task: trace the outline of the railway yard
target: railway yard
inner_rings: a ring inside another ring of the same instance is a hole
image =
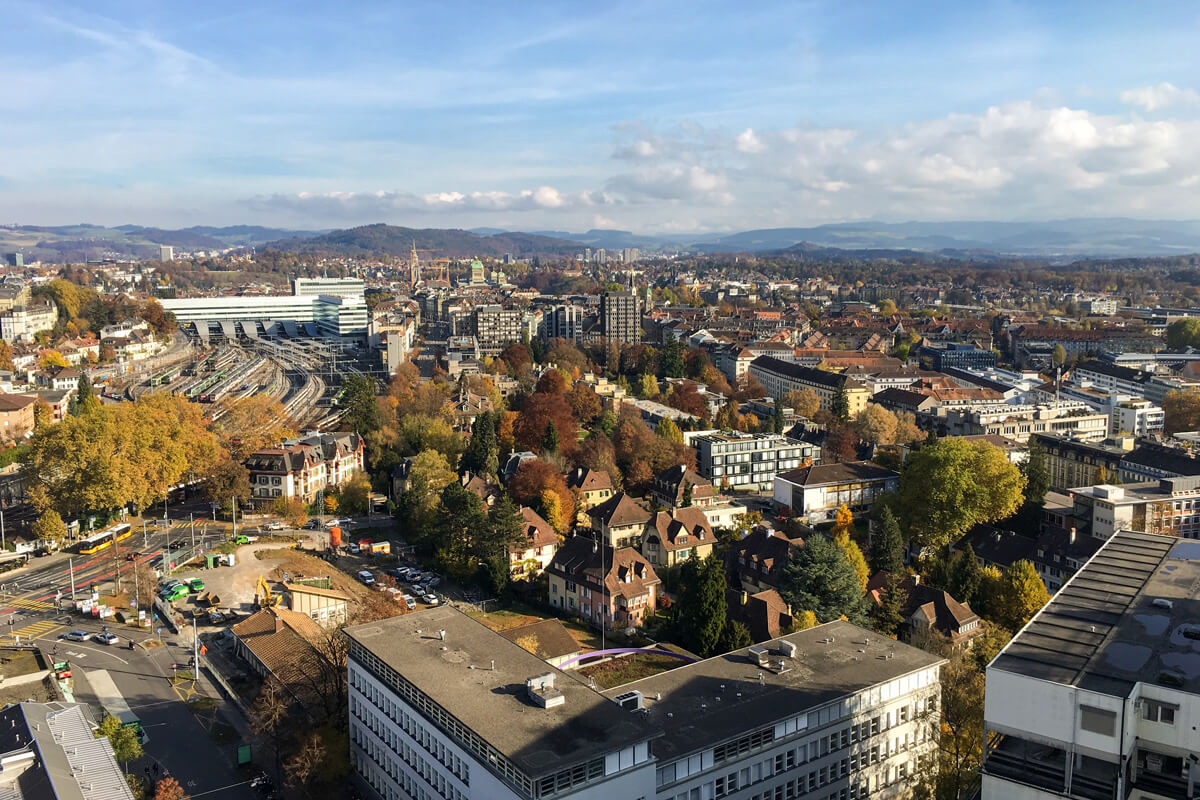
[[[349,374],[365,374],[363,365],[343,351],[317,340],[283,340],[257,339],[238,343],[228,342],[205,347],[197,345],[193,356],[172,366],[135,376],[121,384],[111,384],[105,395],[110,401],[133,400],[148,393],[163,392],[184,396],[191,401],[211,406],[214,420],[222,414],[221,401],[264,393],[279,400],[288,414],[301,430],[333,430],[344,412],[339,406],[342,379]]]

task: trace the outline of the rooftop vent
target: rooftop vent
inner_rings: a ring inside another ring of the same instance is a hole
[[[526,684],[527,693],[531,701],[543,708],[547,709],[563,705],[565,701],[565,697],[562,692],[554,688],[555,673],[548,673],[527,679]]]
[[[1170,610],[1173,608],[1173,603],[1171,600],[1163,598],[1155,598],[1151,604],[1153,607],[1161,609]]]
[[[760,645],[753,645],[748,650],[748,658],[751,662],[761,666],[766,666],[769,661],[769,649]]]
[[[780,654],[788,658],[795,658],[797,648],[794,642],[784,640],[779,643],[779,650]]]
[[[643,708],[643,696],[640,691],[634,690],[617,696],[613,699],[623,709],[634,711],[639,710]]]

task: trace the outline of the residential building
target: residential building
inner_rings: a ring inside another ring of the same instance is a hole
[[[652,492],[655,502],[672,509],[689,505],[701,508],[715,505],[719,499],[711,481],[682,464],[668,468],[654,477],[652,487]]]
[[[1087,486],[1107,482],[1111,478],[1119,478],[1123,460],[1134,445],[1131,439],[1107,440],[1103,442],[1082,441],[1062,435],[1037,433],[1030,436],[1030,442],[1037,444],[1044,456],[1052,488],[1064,491],[1076,486]]]
[[[1024,443],[1034,433],[1055,433],[1086,440],[1099,441],[1108,436],[1110,417],[1106,414],[1094,412],[1082,402],[1060,401],[1035,405],[1003,405],[972,408],[952,409],[939,419],[947,434],[951,435],[998,434]]]
[[[327,486],[339,486],[363,468],[364,443],[357,433],[312,433],[300,439],[285,440],[280,446],[256,451],[245,460],[251,486],[251,504],[261,508],[269,505],[279,498],[287,499],[298,498],[309,504],[315,501]]]
[[[549,565],[558,547],[558,536],[553,527],[532,508],[522,506],[520,510],[521,524],[521,540],[508,545],[508,557],[510,565],[510,576],[515,580],[531,578],[545,570]]]
[[[21,702],[0,709],[0,750],[3,754],[3,768],[0,772],[0,795],[15,800],[132,800],[134,796],[107,737],[96,737],[92,715],[84,704],[54,701],[50,703]]]
[[[697,473],[715,485],[746,491],[765,491],[771,489],[776,474],[812,462],[814,449],[812,445],[776,434],[753,434],[733,432],[705,432],[688,437],[689,444],[697,450]]]
[[[1095,298],[1081,301],[1079,306],[1083,312],[1090,315],[1116,316],[1122,304],[1119,300],[1111,298]]]
[[[580,513],[586,512],[614,495],[611,476],[606,472],[583,467],[579,467],[569,472],[567,478],[567,487],[578,494]]]
[[[782,531],[755,529],[740,540],[732,544],[726,552],[726,567],[730,574],[729,585],[754,594],[764,590],[778,588],[779,581],[796,548],[803,547],[803,538],[788,538]]]
[[[666,511],[656,512],[646,526],[641,539],[641,552],[656,568],[673,567],[692,558],[703,559],[712,553],[716,539],[711,526],[702,509],[693,506]]]
[[[642,333],[640,304],[637,295],[631,291],[606,292],[601,295],[600,318],[604,336],[609,342],[634,343],[641,341]]]
[[[911,575],[900,580],[899,589],[904,593],[905,601],[901,610],[903,620],[899,634],[902,641],[910,641],[932,632],[943,636],[955,647],[968,647],[972,640],[986,631],[980,617],[966,604],[959,601],[948,592],[920,583],[920,575]],[[868,581],[866,590],[869,600],[877,606],[884,602],[886,590],[892,577],[888,572],[879,572]]]
[[[1074,501],[1074,524],[1080,535],[1089,535],[1105,540],[1119,530],[1129,530],[1194,539],[1200,538],[1200,476],[1185,477],[1163,478],[1156,482],[1128,484],[1122,486],[1102,485],[1079,487],[1070,490]]]
[[[726,592],[726,611],[727,619],[740,622],[747,627],[754,642],[758,642],[778,638],[786,632],[793,622],[793,617],[789,606],[775,589],[767,589],[753,593],[737,588],[729,588]]]
[[[297,582],[283,583],[283,587],[287,594],[288,608],[295,613],[306,615],[322,627],[332,628],[345,623],[348,616],[347,605],[351,598],[344,593],[325,586]]]
[[[432,793],[455,800],[508,800],[541,798],[674,800],[684,798],[864,797],[888,799],[905,795],[918,761],[930,756],[936,745],[942,659],[839,620],[598,693],[454,608],[438,608],[347,629],[351,766],[374,797],[414,797]]]
[[[0,442],[11,443],[21,440],[34,429],[34,407],[37,397],[15,394],[0,394]]]
[[[633,547],[612,548],[591,537],[575,535],[559,548],[547,570],[550,605],[577,615],[590,624],[602,628],[637,628],[656,610],[660,581],[651,564]]]
[[[231,627],[235,654],[245,662],[253,672],[263,678],[274,677],[301,706],[312,707],[319,702],[318,688],[314,683],[314,677],[321,674],[321,657],[314,646],[325,634],[321,626],[306,614],[279,607],[261,609]]]
[[[928,360],[932,369],[938,371],[948,368],[973,369],[986,369],[996,366],[996,353],[992,350],[980,348],[972,344],[961,344],[950,342],[926,342],[916,349],[915,356],[922,361]]]
[[[54,328],[58,317],[57,308],[53,302],[42,301],[35,303],[14,306],[6,310],[0,311],[0,338],[9,343],[25,342],[32,341],[39,331],[48,331]]]
[[[518,309],[508,309],[496,304],[476,306],[472,311],[471,335],[475,336],[481,353],[487,355],[497,355],[512,343],[537,334],[536,325],[531,330],[530,319],[525,311]]]
[[[609,547],[639,547],[645,527],[651,520],[652,514],[648,507],[641,501],[622,491],[587,511],[591,523],[591,527]]]
[[[828,371],[811,368],[770,356],[761,356],[750,363],[749,372],[760,381],[769,396],[782,397],[792,390],[810,388],[818,396],[821,410],[830,411],[840,390],[845,395],[848,415],[852,419],[865,407],[871,395],[869,388],[862,382]]]
[[[898,490],[899,474],[869,461],[859,461],[806,467],[782,473],[774,477],[773,498],[777,506],[790,508],[797,517],[815,523],[833,519],[841,506],[845,505],[857,516],[869,514],[878,496]]]
[[[987,667],[984,718],[986,746],[981,770],[983,800],[1074,798],[1184,798],[1194,796],[1200,775],[1193,765],[1200,750],[1200,735],[1191,727],[1200,715],[1200,675],[1193,668],[1195,621],[1200,611],[1195,591],[1200,572],[1194,543],[1140,532],[1116,532]]]
[[[81,373],[77,368],[56,366],[47,368],[34,374],[37,385],[56,391],[73,392],[77,387]]]
[[[1163,409],[1142,398],[1128,398],[1115,402],[1112,406],[1110,414],[1111,419],[1110,433],[1117,435],[1145,436],[1157,431],[1162,431],[1165,423],[1165,415]]]

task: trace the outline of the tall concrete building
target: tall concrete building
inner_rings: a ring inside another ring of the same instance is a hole
[[[358,784],[371,798],[393,798],[631,800],[814,798],[888,798],[904,796],[917,762],[936,752],[942,659],[840,620],[599,692],[453,608],[442,607],[349,628],[348,672],[351,761]]]
[[[17,267],[24,267],[24,257],[22,253],[14,253],[16,252],[6,254],[5,259],[8,266]]]
[[[600,315],[605,338],[610,342],[631,343],[639,342],[642,337],[640,306],[637,296],[631,291],[622,291],[618,292],[605,292],[601,297]]]
[[[174,250],[173,246],[161,245],[159,249],[159,261],[170,262],[174,261]]]
[[[297,297],[316,297],[321,295],[360,300],[364,298],[365,286],[364,281],[358,278],[325,278],[292,278],[293,295]]]
[[[1164,536],[1122,530],[1110,538],[987,667],[984,721],[986,749],[982,770],[983,800],[1036,800],[1056,798],[1153,800],[1196,797],[1200,787],[1200,732],[1200,673],[1197,669],[1200,609],[1200,543]]]

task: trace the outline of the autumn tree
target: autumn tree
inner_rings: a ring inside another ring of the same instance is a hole
[[[531,395],[526,399],[514,424],[513,433],[516,445],[525,450],[540,452],[545,450],[546,433],[547,427],[553,425],[561,451],[568,454],[573,450],[577,440],[575,419],[570,406],[562,395],[538,392]]]
[[[668,417],[663,417],[658,424],[655,431],[658,436],[673,444],[678,444],[682,445],[684,442],[683,435],[676,423]]]
[[[38,364],[41,369],[47,369],[56,367],[63,368],[69,366],[67,360],[56,350],[45,350],[40,356]]]
[[[296,436],[296,426],[279,399],[260,393],[242,397],[229,397],[221,400],[217,405],[211,427],[222,447],[226,449],[234,460],[240,462],[259,449],[276,446],[280,441]]]
[[[869,569],[861,550],[851,537],[856,530],[852,513],[846,504],[842,504],[836,511],[835,521],[830,531],[830,535],[835,545],[842,551],[848,562],[853,568],[864,592],[870,576]]]
[[[210,501],[218,503],[224,512],[228,513],[232,510],[235,500],[241,507],[250,499],[252,490],[249,471],[240,461],[228,458],[218,465],[208,477],[205,483],[205,494]]]
[[[1189,388],[1184,390],[1174,390],[1167,392],[1163,400],[1162,406],[1165,418],[1164,431],[1168,436],[1179,432],[1200,430],[1200,389]]]
[[[1044,583],[1033,564],[1027,560],[1019,560],[1004,571],[1004,578],[1002,588],[1003,606],[998,622],[1013,631],[1020,630],[1050,599]]]
[[[603,413],[603,404],[600,397],[593,388],[585,383],[578,382],[567,392],[566,398],[577,421],[585,425],[591,423]]]
[[[882,406],[875,403],[868,403],[858,414],[855,418],[853,426],[859,438],[876,445],[889,445],[895,443],[898,424],[896,416],[890,411]]]
[[[77,382],[76,389],[68,404],[68,413],[75,417],[96,410],[101,404],[94,392],[90,379],[82,373]]]
[[[783,398],[785,405],[792,408],[797,415],[810,419],[814,417],[820,408],[820,400],[815,391],[809,388],[802,388],[789,391]]]
[[[32,534],[36,540],[43,540],[52,543],[52,547],[57,548],[66,537],[67,529],[62,517],[52,507],[42,512],[32,526]]]
[[[1200,348],[1200,319],[1192,318],[1183,318],[1169,324],[1166,329],[1165,336],[1167,348],[1174,350],[1182,350],[1186,348]]]
[[[518,502],[536,509],[559,533],[565,533],[575,516],[575,496],[569,489],[563,476],[553,464],[540,459],[529,459],[521,464],[509,485],[509,491]]]
[[[508,367],[510,374],[517,375],[527,370],[533,364],[529,350],[522,342],[512,342],[500,354],[500,358]]]
[[[636,385],[637,394],[639,398],[653,400],[658,398],[660,390],[659,384],[657,379],[653,374],[647,373],[640,376]]]
[[[136,731],[132,728],[124,727],[119,719],[110,715],[106,715],[95,733],[95,738],[107,738],[111,744],[115,758],[125,764],[142,756],[143,750]]]
[[[910,539],[919,546],[938,549],[946,547],[975,525],[1005,518],[1018,508],[1023,498],[1024,478],[999,447],[983,441],[969,441],[959,438],[945,438],[925,446],[908,457],[901,476],[895,511],[908,523]]]
[[[175,778],[167,776],[161,779],[157,782],[155,789],[154,800],[190,800],[190,795],[187,794]]]
[[[356,514],[362,514],[368,511],[372,489],[370,478],[366,472],[356,472],[341,489],[340,500],[340,506],[343,513]]]
[[[822,452],[822,458],[825,463],[840,463],[857,459],[858,436],[853,427],[849,425],[835,424],[827,431]]]
[[[407,489],[397,501],[395,515],[408,532],[408,536],[418,545],[427,539],[431,531],[442,491],[449,484],[457,480],[457,476],[443,455],[435,450],[425,450],[414,457],[408,472]]]
[[[674,384],[671,388],[666,399],[666,404],[693,416],[703,419],[708,419],[708,406],[695,383],[688,380]]]
[[[896,426],[894,437],[894,444],[906,445],[920,442],[926,438],[926,432],[921,429],[917,423],[915,414],[905,411],[895,412]]]

